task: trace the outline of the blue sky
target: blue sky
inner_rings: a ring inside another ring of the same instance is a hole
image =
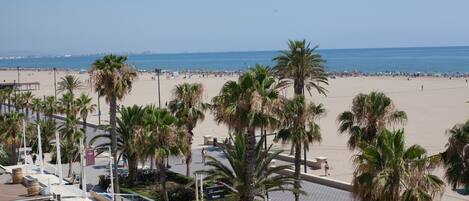
[[[80,54],[106,52],[141,52],[146,50],[158,53],[261,50],[276,50],[284,48],[288,39],[306,39],[323,48],[351,48],[429,46],[450,46],[469,45],[469,1],[465,0],[396,0],[388,1],[366,0],[189,0],[77,0],[73,1],[61,0],[14,0],[0,2],[0,54]]]

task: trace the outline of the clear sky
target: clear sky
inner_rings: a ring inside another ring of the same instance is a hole
[[[469,0],[279,0],[108,0],[1,0],[0,5],[0,54],[78,54],[108,52],[134,52],[151,51],[157,53],[262,50],[276,50],[285,48],[285,42],[289,39],[307,39],[323,48],[350,48],[428,46],[452,46],[469,45]]]

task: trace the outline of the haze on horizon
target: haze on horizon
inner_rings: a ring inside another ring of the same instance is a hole
[[[17,0],[0,2],[0,55],[40,55],[89,54],[107,52],[140,52],[149,51],[156,53],[235,51],[275,50],[285,49],[287,39],[306,39],[324,49],[398,47],[445,46],[460,46],[469,45],[469,29],[467,25],[469,0],[454,0],[450,2],[437,0],[423,0],[407,1],[403,0],[387,1],[360,0],[352,1],[345,0],[313,1],[304,0],[290,1],[275,0],[255,1],[242,0],[232,1],[207,0],[197,1],[158,1],[146,0],[136,1],[114,0],[92,0],[70,1],[48,0],[34,1]]]

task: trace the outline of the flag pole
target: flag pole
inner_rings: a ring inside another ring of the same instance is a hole
[[[42,147],[41,132],[39,122],[37,125],[38,140],[38,144],[39,158],[40,174],[43,174],[44,172],[43,160],[42,155],[43,154],[42,151]]]
[[[56,155],[56,160],[58,168],[59,178],[59,185],[62,185],[62,179],[63,181],[62,172],[61,156],[60,149],[60,141],[59,132],[56,130],[55,134],[56,138],[56,150],[57,154]]]

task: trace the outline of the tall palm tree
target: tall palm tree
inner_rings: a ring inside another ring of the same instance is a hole
[[[242,201],[247,199],[243,196],[247,190],[247,186],[245,167],[247,165],[245,160],[247,141],[247,135],[240,134],[242,135],[236,135],[233,146],[229,145],[221,145],[223,149],[223,153],[228,162],[228,166],[221,161],[211,156],[207,156],[207,160],[206,165],[212,168],[211,169],[199,171],[197,172],[207,175],[207,180],[215,183],[220,182],[227,186],[230,192],[236,195],[236,199]],[[291,168],[287,165],[272,166],[273,159],[279,155],[282,151],[274,151],[270,153],[272,145],[265,151],[262,148],[265,137],[262,137],[258,144],[257,142],[255,156],[256,160],[254,178],[254,188],[255,196],[264,200],[266,193],[278,191],[288,191],[297,192],[290,187],[294,184],[295,178],[292,176],[287,176],[276,174],[276,172]]]
[[[5,94],[4,95],[6,99],[7,103],[8,112],[12,111],[11,110],[11,102],[13,98],[12,96],[13,90],[13,88],[5,88],[4,90]]]
[[[47,115],[48,119],[52,119],[52,117],[58,110],[59,109],[57,101],[54,96],[47,96],[44,101],[43,104],[43,111],[46,117]]]
[[[355,197],[364,200],[368,200],[372,201],[377,200],[388,201],[401,200],[405,201],[418,200],[431,200],[438,195],[442,195],[445,185],[443,181],[435,175],[431,174],[431,170],[435,168],[436,163],[434,158],[426,155],[426,150],[418,145],[413,145],[406,148],[405,143],[405,139],[403,131],[399,130],[391,132],[384,128],[378,136],[375,144],[367,144],[360,153],[354,156],[354,162],[355,168],[352,191]]]
[[[140,106],[134,105],[119,110],[119,116],[120,116],[117,120],[117,126],[116,130],[118,143],[117,144],[117,148],[120,153],[119,158],[123,157],[128,160],[129,168],[129,177],[128,181],[131,186],[135,181],[136,183],[137,168],[139,157],[143,155],[143,150],[139,150],[139,147],[146,147],[141,142],[143,137],[142,133],[143,121],[143,117],[145,110]],[[106,150],[110,145],[111,137],[108,133],[104,134],[97,135],[90,140],[90,144],[95,144],[100,139],[108,139],[102,143],[95,145],[96,149]]]
[[[57,91],[60,92],[60,93],[65,91],[71,94],[74,94],[74,90],[82,88],[83,86],[82,82],[79,79],[79,78],[73,75],[66,75],[66,76],[61,78],[61,81],[58,82],[58,87]]]
[[[3,114],[3,111],[4,105],[6,101],[7,99],[8,101],[8,95],[6,89],[0,89],[0,114]]]
[[[467,121],[463,124],[457,124],[447,132],[449,136],[448,142],[446,145],[446,150],[441,154],[443,159],[443,163],[445,168],[445,177],[449,184],[455,189],[459,186],[465,186],[466,190],[469,190],[469,121]]]
[[[9,147],[10,165],[15,165],[18,160],[18,154],[17,149],[21,142],[21,138],[22,126],[24,122],[24,114],[15,112],[11,112],[0,115],[0,138],[2,142]]]
[[[256,144],[255,133],[256,129],[263,128],[270,128],[275,127],[277,120],[274,115],[277,111],[279,99],[279,94],[276,83],[272,83],[268,85],[261,84],[262,80],[267,79],[271,79],[271,76],[267,76],[256,69],[250,69],[244,74],[239,77],[238,81],[229,81],[224,84],[218,96],[212,98],[214,118],[219,123],[224,123],[237,133],[247,133],[248,142],[246,154],[246,171],[247,190],[243,196],[247,200],[252,201],[255,195],[254,190],[254,183],[253,179],[255,159],[255,148]],[[263,110],[263,104],[271,106],[271,110]],[[259,93],[262,91],[270,91],[267,93]],[[268,103],[264,101],[269,100]]]
[[[321,104],[317,105],[313,103],[306,104],[303,96],[295,96],[292,100],[288,100],[284,105],[283,112],[279,114],[282,122],[280,129],[276,136],[275,141],[281,140],[283,142],[290,142],[295,148],[295,171],[300,171],[301,161],[301,147],[304,146],[305,160],[305,172],[306,170],[306,151],[309,150],[309,145],[315,142],[321,142],[322,139],[319,125],[317,124],[317,120],[325,114],[325,110]],[[298,125],[297,119],[299,114],[304,114],[303,117],[305,118],[306,126]]]
[[[75,103],[74,95],[72,93],[68,92],[61,95],[63,96],[58,100],[58,108],[57,108],[59,112],[66,115],[66,117],[74,115],[76,115],[78,111],[77,111],[78,109]]]
[[[52,151],[52,147],[50,143],[51,141],[55,140],[55,131],[57,127],[57,123],[51,120],[48,120],[44,119],[42,120],[38,120],[31,124],[27,127],[27,140],[29,140],[28,145],[29,146],[31,147],[33,152],[37,152],[36,151],[38,147],[38,142],[37,138],[38,136],[37,129],[37,125],[41,126],[40,127],[41,136],[42,144],[42,149],[43,153],[47,153]]]
[[[347,133],[351,136],[348,141],[348,146],[352,151],[361,145],[359,144],[372,143],[375,141],[377,134],[388,126],[403,125],[407,120],[407,114],[403,111],[396,110],[391,99],[382,92],[375,92],[377,91],[366,94],[359,93],[353,100],[351,111],[346,111],[340,114],[337,119],[339,126],[338,133]]]
[[[69,162],[69,166],[68,177],[71,177],[72,173],[72,168],[73,162],[77,160],[79,151],[79,146],[80,138],[82,138],[84,134],[83,135],[83,131],[80,127],[79,124],[79,120],[76,116],[72,115],[66,117],[65,122],[61,125],[59,127],[59,131],[61,135],[65,140],[62,141],[64,145],[62,145],[65,149],[65,153],[68,155],[67,158]]]
[[[311,95],[311,89],[315,90],[320,94],[326,95],[327,90],[322,86],[328,84],[327,74],[325,71],[325,61],[316,51],[317,46],[311,48],[309,43],[304,40],[301,41],[297,40],[290,40],[288,43],[289,49],[285,51],[281,51],[279,55],[272,60],[278,62],[274,68],[276,74],[280,80],[285,80],[289,85],[293,85],[295,96],[304,96],[304,92],[305,88]],[[304,113],[300,112],[296,118],[296,123],[298,130],[305,126],[305,122]],[[301,187],[299,179],[300,179],[300,169],[299,165],[295,171],[295,175],[298,181],[296,182],[295,186],[298,190]],[[295,152],[300,152],[300,153],[294,153],[301,156],[301,148],[301,144],[294,144]],[[295,200],[299,201],[299,194],[295,192]]]
[[[34,97],[34,96],[30,91],[26,91],[28,92],[21,93],[21,104],[22,108],[26,109],[26,117],[29,117],[29,109],[31,108],[32,100]]]
[[[39,98],[33,98],[31,101],[31,107],[32,111],[36,113],[36,121],[39,121],[40,119],[40,113],[43,112],[44,105],[41,99]]]
[[[86,141],[87,134],[86,136],[87,128],[87,118],[89,114],[95,112],[96,110],[96,104],[93,104],[92,102],[92,98],[86,94],[82,93],[75,101],[76,103],[78,112],[83,122],[84,137],[83,141],[84,141],[86,145],[87,139]]]
[[[182,125],[184,125],[187,131],[187,143],[189,146],[188,150],[186,154],[186,176],[190,176],[190,164],[192,161],[192,151],[190,146],[192,142],[193,135],[193,130],[196,126],[199,121],[203,121],[205,117],[204,112],[209,108],[208,104],[203,102],[203,88],[202,84],[194,83],[196,84],[183,83],[175,87],[173,91],[173,100],[169,102],[168,107],[173,114],[177,117]]]
[[[145,109],[145,114],[143,118],[144,125],[148,139],[152,145],[148,150],[155,156],[155,160],[159,171],[159,180],[162,192],[162,199],[165,201],[169,201],[166,184],[166,168],[165,159],[171,155],[180,155],[186,148],[186,138],[184,133],[177,124],[177,118],[173,116],[169,110],[158,108],[154,106],[147,106]]]
[[[134,67],[126,64],[127,56],[117,56],[112,54],[105,56],[101,59],[96,60],[93,64],[90,71],[91,76],[94,83],[94,87],[98,94],[105,96],[105,100],[110,106],[109,110],[110,118],[109,120],[110,124],[110,134],[112,138],[111,143],[112,150],[116,166],[114,167],[115,183],[115,192],[119,194],[119,177],[117,173],[117,146],[116,123],[117,100],[122,100],[131,90],[133,81],[138,77]]]

